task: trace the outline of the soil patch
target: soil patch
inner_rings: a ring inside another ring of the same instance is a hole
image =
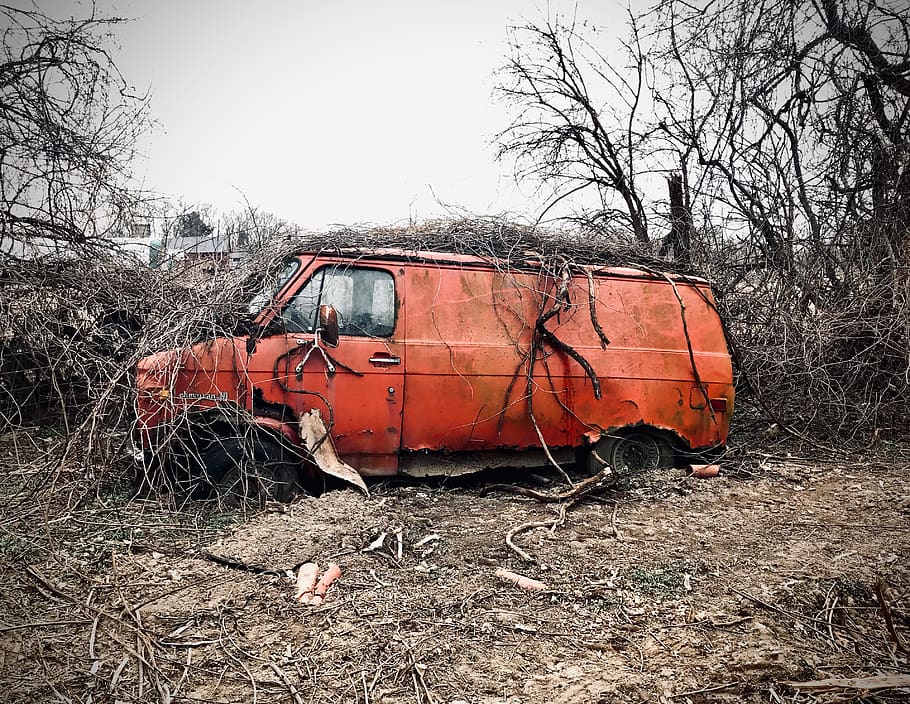
[[[873,590],[878,579],[886,581],[896,631],[910,643],[910,494],[906,463],[853,464],[778,462],[753,475],[697,480],[673,472],[636,489],[608,492],[574,507],[563,526],[530,530],[515,540],[538,561],[525,563],[503,542],[506,531],[523,522],[554,517],[556,508],[504,493],[481,494],[479,487],[391,483],[374,486],[370,499],[344,489],[250,516],[226,529],[203,525],[192,535],[156,524],[96,561],[78,554],[56,562],[35,554],[4,571],[1,680],[9,701],[47,701],[59,696],[76,701],[308,701],[537,703],[656,701],[833,701],[844,694],[800,694],[785,682],[908,672],[907,656],[891,643]],[[309,560],[339,563],[343,573],[321,608],[302,606],[293,599],[293,579],[281,573]],[[544,581],[548,591],[527,592],[493,577],[498,566]],[[254,571],[227,567],[205,558],[206,552],[252,567]],[[877,701],[898,701],[909,692],[886,689]],[[382,546],[365,552],[384,533]]]

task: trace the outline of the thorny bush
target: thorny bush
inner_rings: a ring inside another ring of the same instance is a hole
[[[859,252],[840,252],[837,258],[844,284],[834,287],[823,271],[835,256],[807,249],[797,255],[793,266],[781,268],[769,264],[761,252],[748,245],[735,246],[701,231],[698,246],[693,253],[693,266],[712,282],[738,374],[737,397],[740,428],[744,419],[743,410],[757,410],[763,423],[775,423],[813,438],[847,445],[868,443],[881,434],[902,437],[910,431],[907,401],[910,396],[910,270],[884,280],[877,276],[875,263],[865,262]]]

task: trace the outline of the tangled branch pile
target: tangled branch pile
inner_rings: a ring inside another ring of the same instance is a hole
[[[768,421],[782,422],[812,436],[839,442],[866,442],[875,434],[905,435],[909,431],[907,402],[910,392],[910,268],[894,267],[883,277],[858,250],[837,259],[842,284],[835,285],[825,279],[824,266],[833,259],[829,252],[801,251],[798,265],[784,269],[761,264],[762,256],[746,247],[725,247],[714,244],[695,254],[696,264],[713,282],[720,310],[728,330],[738,368],[745,382],[738,390],[739,405],[750,401],[766,410],[774,409]]]
[[[138,358],[162,345],[178,346],[220,330],[218,320],[228,318],[238,289],[229,280],[211,279],[199,285],[168,272],[134,267],[97,247],[69,250],[66,256],[26,260],[5,258],[0,263],[0,418],[8,428],[60,428],[64,435],[61,451],[69,445],[84,465],[103,468],[128,451],[127,435],[134,417],[131,395],[132,371]],[[20,439],[31,436],[22,432]]]

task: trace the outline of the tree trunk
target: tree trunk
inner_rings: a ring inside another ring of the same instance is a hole
[[[693,227],[693,222],[691,210],[686,201],[682,176],[675,172],[667,180],[669,192],[671,228],[661,248],[661,255],[671,254],[675,258],[684,262],[689,262],[691,253],[691,238]]]

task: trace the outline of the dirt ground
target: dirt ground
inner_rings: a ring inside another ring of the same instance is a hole
[[[344,489],[250,515],[171,513],[158,501],[122,495],[85,496],[78,510],[59,516],[5,511],[0,542],[4,564],[0,602],[0,690],[9,702],[386,702],[516,704],[576,702],[720,702],[899,701],[910,697],[910,689],[814,691],[791,684],[811,680],[909,674],[908,653],[895,646],[875,594],[876,581],[884,580],[895,634],[910,645],[910,464],[900,452],[887,461],[756,460],[749,471],[730,469],[715,479],[694,479],[677,470],[589,498],[568,512],[564,524],[522,532],[514,541],[536,560],[528,563],[505,544],[506,531],[527,521],[555,519],[557,508],[499,490],[484,495],[478,480],[456,483],[387,482],[373,486],[370,498]],[[293,581],[282,572],[310,560],[341,565],[342,575],[319,608],[295,602]],[[546,582],[546,592],[528,592],[493,576],[499,566]],[[383,546],[365,551],[384,532]],[[547,491],[546,478],[533,483]]]

